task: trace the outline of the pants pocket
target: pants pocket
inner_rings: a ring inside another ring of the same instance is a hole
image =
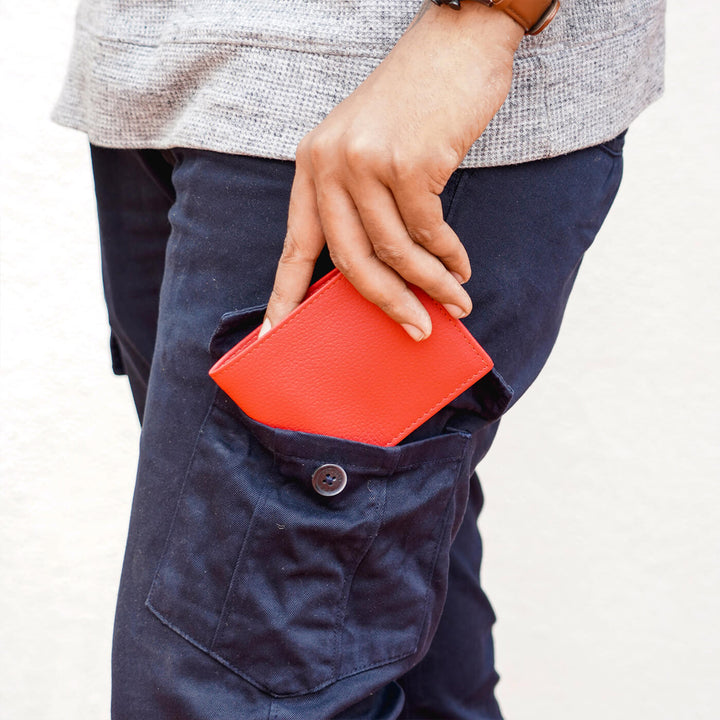
[[[449,549],[464,514],[476,442],[472,421],[446,425],[429,437],[393,447],[382,447],[329,437],[272,428],[248,418],[223,391],[218,389],[198,434],[163,552],[145,602],[149,610],[177,633],[258,688],[277,698],[311,693],[351,675],[382,667],[387,682],[409,668],[424,655],[435,631],[445,598]],[[260,321],[264,308],[260,307],[225,314],[207,348],[211,357],[218,357]],[[478,426],[486,426],[489,420],[473,415]]]
[[[440,612],[446,588],[444,561],[465,507],[469,470],[466,461],[470,433],[452,432],[401,447],[385,448],[269,428],[247,418],[220,390],[200,432],[161,559],[145,604],[156,616],[183,637],[262,690],[276,696],[300,695],[320,689],[338,679],[414,655],[432,633],[433,618]],[[321,494],[315,489],[330,486],[343,474],[347,482],[338,494]]]

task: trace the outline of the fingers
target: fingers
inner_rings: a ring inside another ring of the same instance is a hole
[[[430,335],[432,327],[429,315],[417,297],[407,286],[404,279],[391,267],[378,257],[366,231],[355,204],[349,194],[338,186],[318,192],[318,207],[331,258],[335,265],[364,297],[378,306],[405,329],[414,340],[421,340]]]
[[[312,279],[315,263],[326,241],[332,262],[364,297],[378,306],[405,329],[413,339],[420,340],[430,335],[432,328],[429,314],[406,283],[415,285],[439,302],[456,318],[465,317],[472,309],[472,301],[460,284],[470,277],[470,265],[466,250],[455,233],[444,220],[440,198],[430,187],[423,188],[410,173],[389,183],[372,163],[356,161],[349,166],[337,163],[338,154],[329,159],[324,151],[318,161],[318,150],[305,143],[299,148],[288,213],[287,234],[260,336],[283,320],[302,302]]]
[[[466,249],[456,234],[443,218],[442,204],[439,196],[428,189],[424,189],[416,184],[399,183],[392,187],[392,192],[403,223],[410,238],[440,260],[447,270],[460,276],[462,283],[469,281],[471,273],[471,267]]]
[[[304,298],[310,283],[315,263],[325,243],[323,232],[318,213],[315,186],[310,176],[298,166],[293,182],[289,203],[287,231],[281,256],[277,267],[274,284],[260,333],[260,337],[286,317]]]
[[[433,196],[438,202],[437,210],[440,214],[440,222],[436,226],[437,234],[444,233],[443,226],[448,228],[449,236],[428,236],[427,241],[429,248],[417,243],[411,236],[401,216],[392,193],[382,184],[376,182],[374,194],[367,191],[357,195],[355,200],[365,232],[370,237],[374,252],[379,260],[393,269],[405,280],[421,288],[439,302],[443,304],[451,315],[458,318],[469,314],[472,308],[471,300],[456,278],[465,279],[461,273],[468,275],[469,261],[464,248],[455,234],[442,220],[442,210],[438,196]],[[441,259],[436,255],[442,251]]]

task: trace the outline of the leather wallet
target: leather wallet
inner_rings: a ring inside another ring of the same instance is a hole
[[[330,436],[381,446],[395,446],[428,418],[491,370],[493,362],[461,322],[449,315],[443,306],[418,288],[410,286],[430,314],[433,328],[430,337],[416,343],[400,326],[375,305],[364,298],[336,268],[311,286],[304,300],[292,313],[258,340],[259,326],[216,362],[208,373],[249,417],[273,427]]]

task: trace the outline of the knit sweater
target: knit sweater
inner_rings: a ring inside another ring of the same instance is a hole
[[[52,117],[56,122],[85,131],[94,144],[122,148],[156,148],[187,147],[292,160],[299,140],[325,117],[334,106],[353,91],[384,58],[413,19],[423,0],[86,0],[82,0],[77,15],[75,39],[66,81]],[[611,139],[663,92],[664,0],[563,0],[558,16],[539,36],[524,38],[515,56],[512,88],[503,106],[463,160],[461,167],[504,165],[559,155]]]

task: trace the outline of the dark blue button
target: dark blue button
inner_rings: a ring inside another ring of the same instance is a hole
[[[336,495],[344,489],[347,483],[347,475],[343,468],[334,464],[325,464],[317,468],[313,475],[312,480],[313,487],[316,492],[324,496],[331,496]]]

